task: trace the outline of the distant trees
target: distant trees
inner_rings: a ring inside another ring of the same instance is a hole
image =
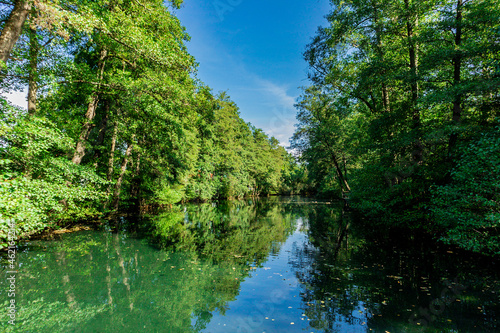
[[[188,198],[206,200],[214,196],[228,198],[239,198],[249,195],[259,196],[257,195],[277,194],[283,192],[283,184],[287,176],[283,173],[285,160],[290,156],[274,137],[269,138],[263,131],[245,122],[240,118],[238,108],[224,92],[218,96],[210,98],[211,107],[205,109],[212,113],[206,118],[201,118],[198,130],[201,135],[200,150],[200,157],[197,161],[194,172],[186,183],[186,193]]]
[[[353,203],[359,210],[389,224],[414,228],[421,227],[436,233],[443,240],[458,244],[465,248],[491,253],[499,253],[498,228],[500,207],[496,193],[500,193],[496,180],[485,174],[498,175],[496,160],[500,153],[497,147],[500,107],[500,10],[497,3],[491,0],[477,1],[448,0],[440,1],[332,1],[332,12],[327,16],[329,25],[320,29],[305,53],[305,59],[309,62],[311,86],[306,88],[299,102],[299,126],[292,143],[302,154],[302,158],[310,171],[314,170],[316,188],[321,192],[348,190],[344,182],[347,177]],[[347,171],[343,175],[339,170],[344,158]]]

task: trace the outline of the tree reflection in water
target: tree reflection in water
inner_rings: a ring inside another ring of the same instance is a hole
[[[317,332],[375,332],[494,332],[498,327],[498,263],[434,244],[424,237],[377,229],[376,225],[354,218],[337,203],[315,202],[301,198],[271,198],[265,199],[182,206],[148,216],[122,218],[104,225],[102,230],[65,234],[55,241],[31,241],[21,246],[17,259],[20,269],[16,283],[17,323],[15,327],[7,325],[5,305],[0,310],[2,330],[8,332],[117,332],[221,332],[250,331],[287,332],[307,330]],[[447,292],[452,301],[438,303],[449,283],[464,286],[458,295]],[[251,325],[243,326],[236,323],[244,314]],[[0,289],[6,290],[7,279],[0,279]],[[271,303],[277,291],[281,291],[279,302]],[[265,319],[268,310],[277,320]],[[444,309],[436,310],[436,304],[445,304]],[[416,315],[421,326],[413,324]],[[224,319],[227,326],[216,326]]]

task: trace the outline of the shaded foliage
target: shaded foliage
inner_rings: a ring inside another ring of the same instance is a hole
[[[327,15],[328,25],[319,29],[304,55],[309,64],[311,87],[306,87],[297,105],[299,125],[292,142],[312,175],[308,180],[319,194],[349,196],[353,206],[380,223],[390,226],[424,229],[447,241],[475,251],[498,254],[499,239],[498,216],[500,207],[497,195],[497,128],[499,123],[500,79],[498,73],[500,12],[495,1],[377,1],[332,1],[332,11]]]

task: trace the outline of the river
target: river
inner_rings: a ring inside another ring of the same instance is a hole
[[[112,221],[104,221],[98,229],[64,234],[53,240],[34,240],[20,243],[16,259],[17,273],[15,283],[16,325],[7,324],[8,263],[4,254],[2,259],[0,329],[7,332],[242,332],[500,332],[500,263],[496,260],[473,255],[431,241],[426,237],[383,230],[343,210],[342,204],[299,197],[283,197],[252,200],[183,205],[152,215],[122,217]]]

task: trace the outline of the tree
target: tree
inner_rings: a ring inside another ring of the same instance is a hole
[[[335,176],[339,183],[339,190],[349,192],[350,188],[346,178],[347,177],[346,170],[341,167],[342,160],[345,164],[347,151],[343,146],[343,141],[341,137],[342,118],[348,117],[348,115],[343,115],[340,108],[337,109],[334,101],[328,95],[323,93],[316,87],[314,86],[307,89],[302,99],[297,106],[299,109],[299,113],[297,117],[299,121],[299,126],[293,137],[292,147],[297,149],[302,155],[302,158],[310,164],[318,167],[314,172],[316,184],[322,184],[330,174],[329,170],[333,168]]]
[[[6,21],[2,28],[0,36],[0,61],[5,64],[9,58],[10,54],[20,35],[24,24],[31,10],[32,5],[30,0],[14,0],[14,6],[8,16]]]
[[[488,238],[494,245],[497,231],[478,207],[478,220],[472,219],[459,228],[457,222],[450,222],[446,226],[437,222],[446,202],[449,210],[451,205],[444,197],[444,192],[456,190],[458,175],[474,177],[471,162],[463,163],[470,155],[463,153],[466,147],[484,146],[477,133],[491,133],[497,122],[499,107],[498,55],[500,44],[498,40],[499,12],[494,1],[465,2],[461,0],[429,1],[417,1],[406,0],[398,2],[349,0],[332,2],[333,8],[328,17],[329,25],[319,29],[304,55],[310,66],[311,86],[306,88],[299,104],[299,126],[294,136],[294,146],[299,149],[310,173],[318,176],[309,179],[323,193],[336,187],[329,184],[328,162],[335,167],[335,177],[341,179],[339,155],[347,158],[352,205],[369,216],[390,225],[424,229],[434,233],[448,235],[445,229],[454,230],[462,236],[441,236],[446,240],[477,251],[491,251],[479,245],[480,239],[472,237],[474,226],[481,225],[488,230]],[[490,196],[496,189],[482,185],[486,189]],[[328,161],[328,145],[334,153]],[[493,174],[494,163],[488,164]],[[457,201],[455,209],[463,206]]]

